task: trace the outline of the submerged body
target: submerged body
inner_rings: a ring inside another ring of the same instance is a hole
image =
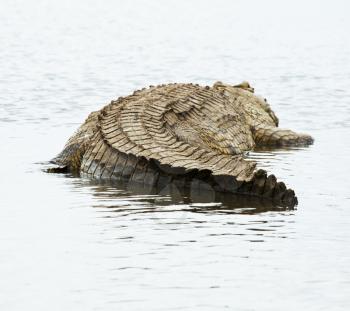
[[[244,152],[259,146],[309,145],[313,142],[312,136],[278,128],[278,119],[264,99],[254,95],[254,91],[246,81],[235,87],[218,82],[211,87],[188,84],[167,84],[136,91],[131,95],[112,102],[99,111],[91,113],[85,122],[69,140],[64,149],[52,162],[60,166],[50,171],[66,170],[97,179],[121,180],[138,183],[148,187],[161,187],[169,183],[173,183],[180,187],[187,187],[194,184],[204,189],[209,186],[218,191],[266,197],[284,206],[294,206],[297,202],[294,191],[289,189],[281,182],[277,182],[273,175],[268,176],[264,170],[256,170],[256,163],[243,158]]]

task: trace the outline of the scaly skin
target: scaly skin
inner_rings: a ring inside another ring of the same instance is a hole
[[[131,95],[112,102],[99,111],[91,113],[85,122],[69,140],[64,149],[52,162],[60,166],[49,171],[67,170],[98,179],[123,180],[153,187],[159,187],[173,181],[177,186],[186,187],[196,179],[218,191],[258,196],[269,198],[279,204],[293,207],[297,202],[294,191],[286,188],[285,184],[277,181],[273,175],[268,176],[264,170],[255,170],[256,163],[244,159],[242,155],[244,151],[250,150],[257,146],[309,145],[313,142],[312,136],[278,128],[278,119],[265,100],[254,95],[254,89],[246,82],[233,86],[217,82],[211,87],[203,87],[191,84],[169,84],[136,91]]]

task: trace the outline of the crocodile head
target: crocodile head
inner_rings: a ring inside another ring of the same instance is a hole
[[[260,96],[254,94],[254,89],[249,82],[245,81],[237,85],[225,84],[219,81],[213,85],[213,88],[219,91],[236,103],[239,102],[242,109],[247,117],[247,121],[250,122],[253,127],[257,124],[262,125],[274,126],[278,126],[279,122],[277,117],[271,108],[266,99]]]

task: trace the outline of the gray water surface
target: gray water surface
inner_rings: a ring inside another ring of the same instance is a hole
[[[0,139],[1,174],[0,181],[0,310],[316,310],[350,310],[350,143],[350,6],[348,1],[154,1],[85,1],[0,0]],[[91,111],[99,109],[111,100],[145,86],[171,82],[191,82],[210,85],[218,80],[234,84],[248,79],[262,97],[266,97],[281,121],[280,126],[309,133],[315,138],[315,144],[309,148],[257,152],[250,155],[295,190],[300,201],[297,210],[266,210],[235,202],[196,202],[162,192],[158,195],[138,194],[127,188],[120,188],[62,175],[43,173],[41,163],[55,157],[68,138]]]

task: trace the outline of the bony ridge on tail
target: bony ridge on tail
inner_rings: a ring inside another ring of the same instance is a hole
[[[267,175],[266,171],[257,169],[255,162],[246,160],[243,156],[244,152],[260,146],[278,147],[283,146],[302,146],[312,144],[313,140],[310,135],[298,133],[278,127],[279,122],[277,117],[266,100],[254,94],[254,90],[248,82],[232,85],[216,82],[212,87],[178,83],[153,86],[139,90],[128,96],[118,98],[98,111],[92,112],[66,144],[62,152],[50,162],[56,165],[47,171],[53,172],[68,171],[95,179],[120,180],[137,183],[153,187],[158,187],[170,182],[186,187],[196,180],[202,181],[217,191],[264,197],[283,206],[294,207],[297,203],[297,199],[293,190],[287,188],[283,182],[277,182],[275,175]]]

